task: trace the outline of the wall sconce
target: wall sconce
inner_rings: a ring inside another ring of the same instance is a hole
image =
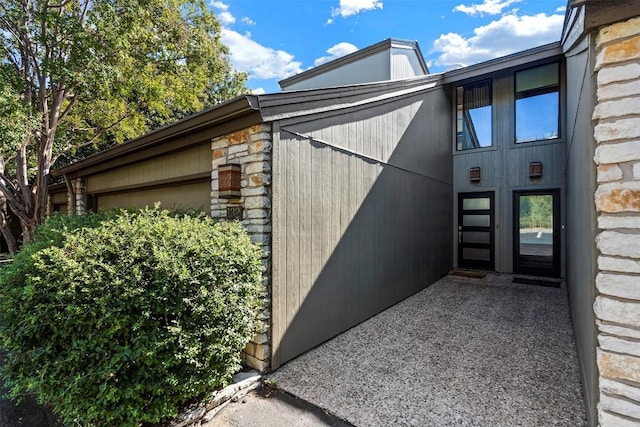
[[[471,182],[479,182],[481,179],[481,168],[479,167],[473,167],[469,169],[469,178]]]
[[[529,167],[529,176],[531,179],[535,179],[543,177],[542,176],[542,162],[530,162]]]
[[[225,164],[218,167],[219,198],[228,199],[241,198],[241,166],[238,164]]]

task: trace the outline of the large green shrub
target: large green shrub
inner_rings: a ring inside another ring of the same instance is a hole
[[[225,384],[240,365],[240,352],[250,339],[260,306],[261,272],[260,253],[237,222],[216,222],[208,217],[178,216],[156,209],[66,220],[58,216],[45,224],[34,243],[23,250],[0,276],[0,340],[8,355],[2,373],[14,396],[27,392],[35,393],[42,402],[50,403],[63,420],[88,425],[137,425],[141,422],[156,422],[176,415],[181,404]]]

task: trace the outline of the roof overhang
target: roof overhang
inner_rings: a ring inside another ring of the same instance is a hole
[[[627,20],[634,17],[640,16],[640,1],[636,0],[568,0],[568,5],[562,32],[562,43],[566,52],[578,42],[584,38],[586,34],[599,27]]]
[[[207,109],[176,122],[148,133],[140,137],[110,148],[69,165],[52,170],[51,175],[56,176],[68,175],[72,177],[97,172],[125,164],[130,163],[180,149],[190,145],[200,143],[205,139],[209,139],[261,122],[257,95],[245,95]]]
[[[559,41],[545,45],[541,46],[484,62],[462,68],[445,72],[443,78],[443,83],[446,84],[468,80],[488,74],[498,72],[532,63],[550,60],[563,56],[562,46]]]

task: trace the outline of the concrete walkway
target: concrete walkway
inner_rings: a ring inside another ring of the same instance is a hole
[[[284,390],[325,410],[357,426],[421,425],[460,426],[585,426],[585,416],[566,289],[514,284],[510,275],[489,274],[483,279],[450,275],[417,294],[287,364],[269,376]]]

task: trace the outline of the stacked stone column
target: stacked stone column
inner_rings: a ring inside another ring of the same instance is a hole
[[[594,305],[599,333],[597,355],[599,372],[600,400],[598,407],[599,422],[603,426],[617,426],[638,425],[640,421],[640,17],[599,29],[596,41],[597,104],[594,113],[594,134],[597,144],[595,157],[598,173],[598,185],[595,195],[599,230],[596,241],[599,252],[596,285],[599,293]]]
[[[86,183],[84,178],[77,178],[72,181],[72,189],[74,193],[75,197],[75,204],[76,205],[72,206],[72,199],[69,195],[69,213],[79,215],[87,215],[87,204]]]
[[[243,352],[244,363],[263,372],[269,367],[270,351],[269,339],[270,309],[271,212],[271,154],[272,142],[270,124],[261,124],[216,138],[212,142],[212,177],[211,216],[223,218],[227,215],[227,207],[243,206],[242,222],[254,243],[262,247],[262,261],[265,268],[264,281],[265,287],[264,296],[264,310],[261,317],[263,323]],[[231,163],[241,165],[241,196],[236,199],[223,199],[219,197],[218,166]]]

